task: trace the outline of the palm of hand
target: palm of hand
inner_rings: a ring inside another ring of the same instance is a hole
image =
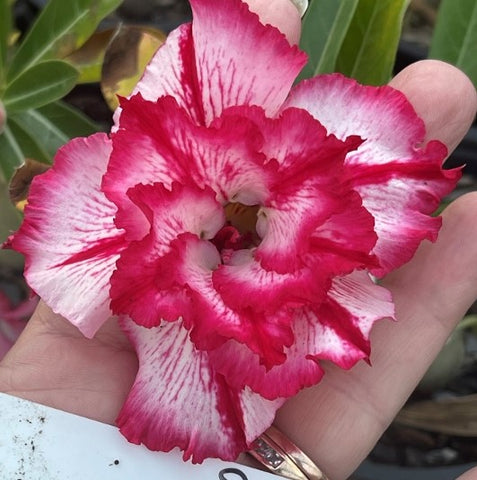
[[[61,317],[52,313],[46,305],[41,304],[30,321],[24,333],[15,346],[2,363],[3,374],[0,381],[0,390],[64,410],[107,423],[113,423],[134,379],[137,368],[136,354],[114,320],[110,319],[93,339],[87,339],[73,326]]]

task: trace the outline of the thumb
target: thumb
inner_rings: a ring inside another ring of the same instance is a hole
[[[463,475],[459,476],[457,480],[477,480],[477,468],[474,468],[464,473]]]

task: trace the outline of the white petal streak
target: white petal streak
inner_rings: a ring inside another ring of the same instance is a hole
[[[369,335],[372,325],[378,320],[394,316],[394,308],[389,291],[384,288],[374,284],[366,272],[355,272],[349,275],[335,279],[329,293],[329,300],[323,303],[316,312],[309,311],[304,314],[315,337],[313,351],[308,352],[312,358],[330,360],[343,368],[351,368],[358,360],[369,357]]]
[[[59,151],[52,169],[35,180],[32,186],[24,224],[13,240],[13,246],[26,255],[26,277],[31,286],[55,312],[59,313],[71,321],[87,336],[92,336],[105,320],[110,316],[109,301],[109,281],[119,254],[124,247],[123,233],[114,226],[115,206],[107,200],[100,190],[101,179],[104,172],[111,148],[108,138],[103,134],[97,134],[85,139],[75,139]]]
[[[133,443],[144,443],[149,449],[168,451],[176,446],[184,451],[184,460],[192,457],[192,461],[199,462],[206,457],[217,457],[232,460],[246,447],[243,429],[244,424],[248,436],[262,433],[270,424],[276,409],[282,402],[268,402],[249,392],[239,393],[226,384],[224,377],[215,373],[209,364],[207,354],[196,350],[189,338],[188,333],[179,322],[170,323],[151,329],[139,327],[129,320],[123,320],[123,327],[132,341],[138,354],[140,367],[136,380],[117,421],[124,435]]]
[[[240,405],[243,413],[244,425],[244,431],[247,444],[250,444],[267,429],[270,427],[274,420],[276,412],[285,402],[285,398],[278,398],[274,400],[268,400],[255,393],[250,389],[246,387],[240,394]]]
[[[341,305],[351,314],[355,321],[355,323],[366,338],[368,338],[373,324],[378,320],[384,318],[394,318],[394,305],[391,294],[387,289],[375,284],[367,273],[357,271],[349,275],[335,278],[329,293],[330,297],[336,301]]]
[[[347,156],[347,163],[383,164],[397,158],[411,156],[415,151],[416,143],[422,141],[425,133],[424,124],[417,116],[414,110],[403,94],[388,86],[378,87],[367,87],[360,85],[355,81],[338,74],[319,76],[298,85],[291,93],[284,108],[292,106],[305,109],[323,124],[328,132],[343,140],[352,135],[357,135],[366,141],[357,150]]]
[[[276,112],[286,97],[296,77],[306,61],[306,56],[295,47],[291,47],[283,34],[275,28],[261,24],[257,15],[250,12],[246,4],[238,0],[192,0],[191,4],[194,18],[193,33],[198,81],[200,86],[206,123],[210,123],[214,117],[218,117],[225,108],[235,105],[261,105],[271,117]]]
[[[199,121],[202,116],[201,110],[197,102],[198,98],[196,92],[195,71],[193,61],[193,43],[191,33],[191,24],[187,23],[180,26],[168,35],[167,41],[157,52],[147,67],[143,76],[134,89],[133,94],[140,93],[144,99],[154,101],[163,96],[171,96],[175,98],[179,105],[185,109],[195,121]]]

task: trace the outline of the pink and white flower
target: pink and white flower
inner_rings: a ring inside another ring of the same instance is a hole
[[[232,460],[272,423],[276,411],[286,398],[321,380],[320,360],[329,360],[346,369],[370,355],[369,332],[375,320],[394,316],[390,292],[372,282],[370,274],[380,277],[409,260],[423,239],[435,240],[441,219],[429,216],[454,185],[460,172],[440,169],[447,149],[435,140],[422,147],[424,126],[403,94],[389,87],[366,87],[340,75],[321,76],[292,86],[307,58],[274,27],[263,25],[241,0],[191,0],[194,21],[175,30],[153,59],[130,99],[122,99],[114,132],[73,140],[59,151],[52,169],[33,181],[24,224],[8,243],[26,255],[26,276],[31,286],[51,306],[91,338],[111,314],[116,315],[138,353],[140,371],[116,423],[130,441],[163,451],[178,447],[196,463],[209,456]]]

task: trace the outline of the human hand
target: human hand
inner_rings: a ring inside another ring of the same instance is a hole
[[[454,327],[477,297],[477,247],[475,243],[477,206],[477,192],[456,199],[443,213],[443,225],[436,243],[424,242],[410,262],[384,279],[382,283],[391,291],[396,305],[397,323],[385,321],[378,322],[371,335],[371,368],[363,362],[348,372],[330,365],[323,380],[319,385],[305,390],[287,402],[278,415],[276,423],[294,442],[311,455],[332,479],[346,478],[366,456],[420,380],[445,342]],[[474,118],[477,106],[476,90],[463,74],[449,65],[433,61],[423,61],[410,66],[392,80],[391,85],[404,92],[426,124],[427,132],[426,140],[439,139],[452,151],[460,141]],[[458,480],[477,480],[477,469]]]
[[[447,337],[452,328],[476,296],[477,249],[474,245],[475,228],[473,222],[477,208],[477,198],[473,195],[458,200],[445,212],[444,226],[436,245],[424,244],[411,262],[385,280],[387,287],[394,292],[399,323],[379,322],[373,333],[372,368],[360,364],[349,373],[330,367],[322,383],[316,387],[305,391],[287,403],[278,416],[277,423],[303,450],[312,456],[321,467],[333,480],[346,477],[364,457],[405,400]],[[21,338],[0,365],[0,390],[108,423],[113,423],[134,379],[137,363],[135,355],[114,320],[110,320],[92,340],[87,340],[70,324],[41,304]],[[438,138],[453,148],[465,132],[475,112],[475,93],[468,80],[454,69],[440,63],[428,62],[415,65],[393,80],[393,86],[404,91],[428,126],[428,138]]]
[[[470,194],[455,201],[443,214],[444,224],[436,244],[425,242],[411,261],[383,281],[393,293],[397,308],[398,322],[382,321],[375,327],[372,337],[371,367],[362,362],[347,373],[330,365],[322,382],[291,399],[279,412],[276,423],[296,443],[313,458],[332,479],[346,478],[362,461],[402,405],[445,341],[454,326],[477,296],[477,250],[476,239],[477,194]],[[137,367],[136,355],[113,318],[109,320],[92,340],[87,339],[73,326],[41,303],[21,337],[0,365],[0,390],[18,396],[107,423],[113,423],[134,379]],[[428,125],[428,138],[439,138],[451,148],[455,147],[467,129],[475,111],[477,100],[473,88],[465,77],[452,67],[436,62],[423,62],[410,67],[393,80],[393,85],[406,93]]]

